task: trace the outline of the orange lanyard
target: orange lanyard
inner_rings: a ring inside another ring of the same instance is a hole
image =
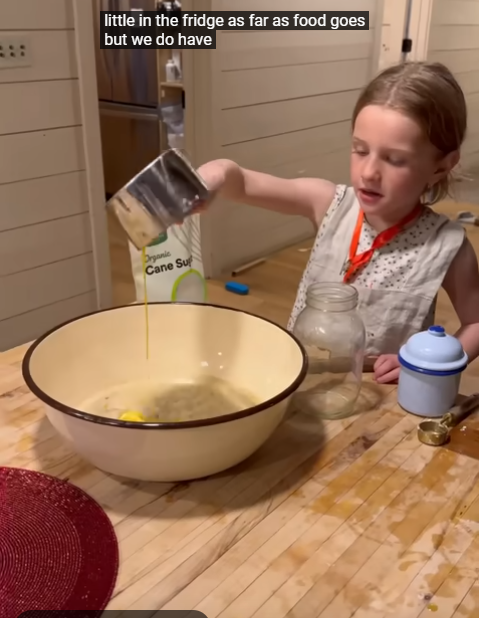
[[[354,232],[352,238],[349,251],[349,258],[346,262],[342,270],[344,274],[343,282],[348,282],[358,270],[368,264],[371,260],[375,251],[381,248],[392,240],[411,222],[419,215],[423,207],[423,204],[418,204],[411,212],[398,223],[378,234],[370,248],[357,256],[357,251],[364,219],[364,212],[360,209]]]

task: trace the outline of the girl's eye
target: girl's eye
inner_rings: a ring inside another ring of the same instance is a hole
[[[361,156],[364,156],[368,154],[366,151],[360,149],[354,148],[353,151],[356,155],[357,154]]]
[[[402,166],[406,163],[402,160],[393,158],[390,158],[388,162],[395,166]]]

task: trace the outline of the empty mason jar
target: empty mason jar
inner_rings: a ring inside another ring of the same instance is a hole
[[[337,419],[347,417],[354,413],[355,405],[361,388],[366,338],[365,326],[357,310],[358,300],[358,291],[350,285],[341,283],[321,283],[312,284],[307,290],[305,307],[298,316],[292,332],[306,348],[309,364],[308,376],[295,397],[295,406],[305,412],[329,419]]]

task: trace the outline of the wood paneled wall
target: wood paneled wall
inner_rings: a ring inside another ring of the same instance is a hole
[[[28,341],[61,322],[95,309],[98,305],[98,280],[93,250],[92,209],[98,206],[91,203],[92,181],[86,162],[85,125],[84,119],[85,101],[80,95],[81,83],[76,48],[73,0],[1,0],[0,5],[0,37],[25,36],[31,51],[31,66],[0,70],[0,351]]]

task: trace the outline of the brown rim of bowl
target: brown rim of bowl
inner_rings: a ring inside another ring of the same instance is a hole
[[[283,327],[268,319],[243,310],[211,303],[179,302],[149,302],[148,305],[183,305],[206,306],[228,311],[234,311],[245,314],[271,324],[283,332],[296,343],[302,355],[303,360],[301,368],[297,377],[287,388],[277,395],[257,405],[237,412],[210,418],[178,422],[149,422],[141,423],[98,416],[82,411],[61,403],[48,395],[40,388],[36,384],[30,373],[30,360],[36,348],[53,333],[72,323],[96,314],[144,306],[140,303],[128,304],[94,311],[64,322],[51,329],[35,340],[27,350],[22,361],[22,376],[27,386],[36,397],[44,403],[53,408],[68,415],[85,421],[122,428],[147,429],[180,429],[204,427],[241,419],[258,413],[276,405],[296,391],[306,376],[308,368],[308,361],[305,349],[297,337]]]

